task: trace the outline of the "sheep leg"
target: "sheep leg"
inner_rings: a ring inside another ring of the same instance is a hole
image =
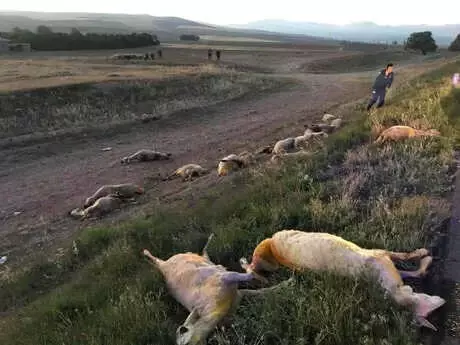
[[[382,144],[386,141],[386,137],[381,135],[376,139],[375,144]]]
[[[406,278],[410,277],[415,278],[419,278],[425,276],[428,268],[432,262],[433,258],[431,256],[427,256],[423,258],[422,258],[420,262],[420,266],[418,270],[414,271],[408,271],[398,270],[400,274],[403,279]]]
[[[253,290],[254,289],[242,289],[238,290],[239,294],[243,297],[248,296],[257,296],[265,294],[271,292],[277,291],[290,286],[295,282],[295,278],[291,277],[290,278],[280,283],[270,287]]]
[[[407,261],[415,259],[420,259],[427,256],[429,254],[428,250],[424,248],[421,248],[411,252],[396,252],[386,251],[386,252],[389,256],[391,260],[395,261],[396,260],[403,261]]]
[[[202,251],[202,255],[206,260],[211,261],[207,251],[209,245],[214,236],[214,233],[211,233],[208,238],[206,243]]]
[[[159,267],[164,261],[160,259],[155,257],[146,249],[143,250],[143,255],[147,256],[155,266],[159,268]]]

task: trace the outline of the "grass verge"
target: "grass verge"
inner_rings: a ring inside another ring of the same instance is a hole
[[[334,73],[357,72],[365,70],[373,70],[377,68],[383,68],[389,61],[395,63],[404,61],[413,58],[418,55],[401,50],[393,50],[389,49],[388,51],[380,51],[376,53],[366,53],[356,54],[348,56],[334,57],[314,61],[305,65],[304,70],[305,72],[316,73]]]
[[[159,80],[154,79],[109,81],[101,83],[88,83],[22,92],[7,93],[0,96],[0,138],[9,138],[21,135],[44,133],[54,133],[71,130],[93,128],[143,120],[143,113],[148,114],[152,118],[164,117],[171,113],[192,108],[208,106],[240,97],[251,92],[263,91],[280,86],[288,82],[269,78],[260,77],[223,68],[224,69],[212,69],[192,75],[165,77]]]
[[[357,120],[329,138],[326,144],[312,159],[287,161],[276,169],[260,168],[236,176],[231,186],[215,192],[192,208],[181,207],[166,210],[156,209],[145,219],[137,219],[114,228],[88,229],[78,236],[73,246],[66,252],[23,272],[8,272],[4,267],[0,289],[0,311],[8,312],[22,306],[0,321],[0,342],[7,344],[99,344],[123,345],[174,344],[174,330],[187,314],[167,293],[162,277],[140,256],[141,249],[146,248],[159,257],[166,258],[178,252],[199,251],[211,231],[217,234],[209,252],[215,262],[237,270],[239,257],[248,256],[259,241],[278,230],[291,228],[335,233],[362,246],[407,251],[427,245],[437,236],[436,226],[451,213],[446,198],[451,186],[450,178],[453,148],[457,137],[455,114],[459,113],[457,93],[451,90],[449,84],[451,72],[460,67],[459,63],[441,68],[400,89],[389,106],[365,119],[359,109],[352,110]],[[295,286],[267,297],[243,301],[230,327],[215,333],[209,344],[382,344],[418,344],[417,334],[409,311],[398,307],[390,300],[385,299],[379,287],[363,278],[356,279],[308,272],[298,276]],[[444,135],[440,138],[419,139],[378,147],[371,143],[372,129],[393,122],[439,129]],[[286,276],[289,272],[281,271],[275,278]]]

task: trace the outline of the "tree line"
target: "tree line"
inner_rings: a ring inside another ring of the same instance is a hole
[[[61,33],[53,32],[48,26],[38,26],[36,32],[18,28],[14,28],[11,32],[1,33],[2,37],[9,39],[17,43],[30,43],[32,49],[37,50],[73,50],[112,49],[135,48],[148,46],[159,45],[160,43],[156,35],[145,33],[119,34],[103,34],[89,33],[83,34],[78,30],[74,28],[70,33]]]

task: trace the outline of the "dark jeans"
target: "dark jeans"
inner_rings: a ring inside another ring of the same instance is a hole
[[[386,91],[385,89],[381,90],[373,90],[372,92],[372,96],[368,104],[367,109],[368,110],[370,110],[373,105],[377,102],[377,106],[375,107],[379,108],[383,106],[385,101],[385,97]]]

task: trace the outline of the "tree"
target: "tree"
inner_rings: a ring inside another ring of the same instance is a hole
[[[460,34],[458,34],[454,41],[451,43],[448,49],[450,51],[460,51]]]
[[[46,35],[52,34],[52,30],[48,27],[44,25],[41,25],[37,27],[37,34]]]
[[[70,34],[58,32],[54,33],[45,26],[37,28],[37,33],[16,28],[11,32],[4,35],[7,38],[19,43],[30,43],[33,50],[69,50],[92,49],[114,49],[133,48],[151,46],[160,44],[156,35],[145,33],[134,33],[126,35],[116,34],[102,34],[88,33],[84,35],[80,33],[77,29],[72,29]]]
[[[72,36],[76,36],[77,37],[82,36],[81,32],[77,29],[76,28],[72,28],[71,31],[70,35]]]
[[[432,31],[424,31],[422,32],[415,32],[410,35],[407,40],[406,45],[406,49],[420,50],[424,56],[429,52],[435,52],[438,48],[432,36]]]

